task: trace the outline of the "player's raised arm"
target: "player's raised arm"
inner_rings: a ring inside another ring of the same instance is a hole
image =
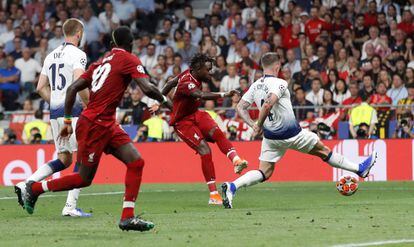
[[[204,100],[214,100],[225,97],[231,97],[234,95],[240,95],[239,91],[235,90],[232,90],[228,92],[220,92],[216,93],[208,92],[202,92],[201,90],[197,89],[189,93],[192,97]]]
[[[49,81],[47,76],[43,74],[42,73],[39,77],[39,79],[36,90],[37,90],[38,94],[47,102],[50,104],[51,89],[50,88]]]

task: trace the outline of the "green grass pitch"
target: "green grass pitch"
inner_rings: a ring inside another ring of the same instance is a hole
[[[34,214],[30,216],[18,206],[16,200],[8,197],[14,197],[13,189],[9,187],[0,187],[0,246],[173,246],[329,246],[353,243],[361,243],[391,240],[414,239],[414,182],[374,182],[372,183],[360,183],[359,191],[351,197],[342,196],[337,192],[333,183],[266,183],[239,191],[234,202],[234,209],[230,210],[217,206],[207,206],[208,192],[204,184],[150,184],[142,186],[137,205],[136,212],[144,212],[143,218],[153,221],[156,225],[154,230],[143,233],[130,231],[122,232],[117,225],[121,210],[123,185],[95,185],[82,191],[79,204],[85,211],[92,211],[94,217],[79,219],[60,217],[61,210],[66,198],[66,193],[48,193],[54,197],[40,197]],[[413,242],[386,246],[414,246]]]

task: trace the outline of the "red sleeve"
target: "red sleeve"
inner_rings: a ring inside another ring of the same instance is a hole
[[[132,76],[130,77],[132,78],[149,78],[149,76],[147,75],[145,70],[140,60],[135,56],[131,54],[130,54],[125,57],[125,65],[123,69],[124,74]]]
[[[189,95],[194,92],[198,90],[199,90],[195,84],[193,82],[189,81],[179,81],[177,88],[176,93],[183,95]]]

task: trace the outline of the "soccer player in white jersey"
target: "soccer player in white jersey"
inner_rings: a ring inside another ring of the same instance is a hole
[[[279,161],[288,149],[292,149],[319,157],[333,167],[339,168],[354,172],[359,176],[363,178],[367,177],[372,167],[376,162],[377,154],[375,151],[365,160],[359,164],[350,161],[345,157],[337,153],[332,152],[328,147],[323,144],[315,133],[301,128],[296,120],[291,103],[291,96],[289,91],[287,82],[276,77],[281,66],[277,53],[267,53],[262,56],[261,61],[264,72],[264,76],[252,84],[249,89],[244,95],[238,104],[237,109],[238,113],[249,126],[253,128],[253,136],[257,136],[263,134],[261,149],[259,169],[250,171],[232,182],[227,182],[222,184],[223,204],[225,208],[232,208],[232,204],[233,198],[237,190],[242,187],[251,186],[266,180],[272,175],[275,163]],[[248,109],[254,102],[260,110],[258,121],[254,122],[250,117]]]
[[[51,52],[45,59],[37,87],[37,91],[45,101],[49,103],[50,107],[50,121],[56,149],[58,154],[58,158],[47,163],[42,166],[26,180],[39,182],[53,174],[62,170],[70,166],[72,162],[72,153],[77,150],[76,137],[74,133],[69,140],[59,140],[58,137],[61,129],[64,124],[64,106],[67,88],[84,73],[87,62],[86,54],[78,47],[82,39],[84,28],[83,24],[79,19],[71,18],[66,21],[63,25],[63,30],[65,38],[64,43]],[[69,191],[66,204],[62,211],[62,216],[83,217],[91,216],[80,209],[76,208],[77,201],[80,193],[80,188]],[[74,112],[72,120],[73,130],[76,126],[77,118],[83,109],[82,102],[87,106],[89,95],[88,89],[79,93],[74,108]],[[19,204],[23,207],[24,203],[21,195],[25,190],[25,182],[20,182],[15,187],[15,191],[18,197]],[[77,166],[74,167],[76,172]]]

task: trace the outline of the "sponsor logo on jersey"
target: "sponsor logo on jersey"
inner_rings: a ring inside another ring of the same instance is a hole
[[[87,62],[85,58],[81,58],[80,60],[80,64],[85,67]]]
[[[92,163],[93,161],[94,163],[94,157],[95,153],[90,153],[92,154],[89,154],[88,158],[88,162]]]
[[[193,83],[189,83],[191,84],[188,84],[188,89],[190,90],[196,87],[197,86]]]
[[[138,65],[137,67],[137,71],[143,74],[145,74],[145,71],[143,66],[142,65]]]

